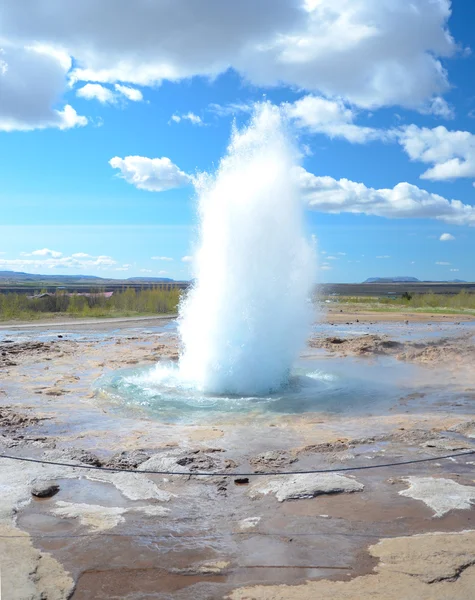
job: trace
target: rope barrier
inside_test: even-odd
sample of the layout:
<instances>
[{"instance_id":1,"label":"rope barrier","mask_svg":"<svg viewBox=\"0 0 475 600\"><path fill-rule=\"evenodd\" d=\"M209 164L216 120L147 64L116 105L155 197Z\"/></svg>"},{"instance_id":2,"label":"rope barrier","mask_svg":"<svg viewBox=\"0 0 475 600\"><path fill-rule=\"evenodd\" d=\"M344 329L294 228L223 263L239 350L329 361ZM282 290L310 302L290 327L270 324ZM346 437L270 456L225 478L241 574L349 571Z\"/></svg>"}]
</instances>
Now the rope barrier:
<instances>
[{"instance_id":1,"label":"rope barrier","mask_svg":"<svg viewBox=\"0 0 475 600\"><path fill-rule=\"evenodd\" d=\"M154 475L171 476L184 476L189 477L193 476L208 477L235 477L240 478L244 477L267 476L298 475L350 472L373 469L394 467L431 462L460 457L474 455L475 450L434 457L387 463L335 468L331 469L316 469L297 471L252 472L248 473L244 472L217 472L187 471L161 471L129 469L123 469L116 467L106 467L83 464L74 464L57 461L53 461L8 455L4 454L0 454L0 459L7 459L16 461L83 469L94 470L109 472L122 472Z\"/></svg>"}]
</instances>

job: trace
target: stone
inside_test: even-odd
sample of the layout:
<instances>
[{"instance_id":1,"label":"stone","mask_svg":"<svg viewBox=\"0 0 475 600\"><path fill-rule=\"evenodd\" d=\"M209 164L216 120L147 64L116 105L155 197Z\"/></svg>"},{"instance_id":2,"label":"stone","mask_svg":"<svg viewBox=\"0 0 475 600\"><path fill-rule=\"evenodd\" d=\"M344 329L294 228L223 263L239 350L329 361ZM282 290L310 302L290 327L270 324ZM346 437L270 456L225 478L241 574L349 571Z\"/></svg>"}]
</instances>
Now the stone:
<instances>
[{"instance_id":1,"label":"stone","mask_svg":"<svg viewBox=\"0 0 475 600\"><path fill-rule=\"evenodd\" d=\"M109 468L128 469L135 469L150 458L151 454L143 449L138 449L131 451L122 451L112 456L107 462L105 466Z\"/></svg>"},{"instance_id":2,"label":"stone","mask_svg":"<svg viewBox=\"0 0 475 600\"><path fill-rule=\"evenodd\" d=\"M270 471L288 466L298 461L298 458L291 456L285 451L268 451L260 454L250 459L250 463L257 472Z\"/></svg>"},{"instance_id":3,"label":"stone","mask_svg":"<svg viewBox=\"0 0 475 600\"><path fill-rule=\"evenodd\" d=\"M55 482L49 481L41 481L34 484L31 490L31 494L36 497L41 498L46 498L51 497L58 493L61 487Z\"/></svg>"},{"instance_id":4,"label":"stone","mask_svg":"<svg viewBox=\"0 0 475 600\"><path fill-rule=\"evenodd\" d=\"M309 498L324 494L350 493L364 490L364 485L353 479L340 475L331 473L329 474L324 473L322 474L299 474L291 476L284 476L257 482L249 489L248 494L252 498L273 493L279 502L296 499Z\"/></svg>"}]
</instances>

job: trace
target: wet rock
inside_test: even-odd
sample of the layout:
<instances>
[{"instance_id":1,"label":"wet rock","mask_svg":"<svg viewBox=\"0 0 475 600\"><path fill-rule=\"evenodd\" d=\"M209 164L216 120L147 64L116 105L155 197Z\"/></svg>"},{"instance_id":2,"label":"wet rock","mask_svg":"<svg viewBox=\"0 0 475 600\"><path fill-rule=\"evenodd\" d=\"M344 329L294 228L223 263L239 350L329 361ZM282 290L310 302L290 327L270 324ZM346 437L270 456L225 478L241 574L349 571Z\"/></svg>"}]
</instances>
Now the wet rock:
<instances>
[{"instance_id":1,"label":"wet rock","mask_svg":"<svg viewBox=\"0 0 475 600\"><path fill-rule=\"evenodd\" d=\"M445 438L436 439L430 440L422 444L422 447L427 448L433 448L438 450L449 451L453 451L474 449L474 446L468 443L462 441L449 439Z\"/></svg>"},{"instance_id":2,"label":"wet rock","mask_svg":"<svg viewBox=\"0 0 475 600\"><path fill-rule=\"evenodd\" d=\"M51 497L58 493L60 489L60 485L55 482L51 481L41 481L34 484L31 490L31 494L36 497L40 498L44 498Z\"/></svg>"},{"instance_id":3,"label":"wet rock","mask_svg":"<svg viewBox=\"0 0 475 600\"><path fill-rule=\"evenodd\" d=\"M409 484L409 488L399 492L400 495L419 500L423 502L434 511L434 517L440 517L452 510L459 510L470 509L475 503L475 486L464 486L450 479L427 477L407 477L402 479Z\"/></svg>"},{"instance_id":4,"label":"wet rock","mask_svg":"<svg viewBox=\"0 0 475 600\"><path fill-rule=\"evenodd\" d=\"M429 533L411 536L383 539L368 548L370 556L379 560L373 573L357 577L353 577L348 581L332 581L325 578L296 585L250 585L233 590L229 596L230 600L307 600L312 599L359 600L371 598L385 600L467 600L473 597L475 578L475 531L467 531L460 533Z\"/></svg>"},{"instance_id":5,"label":"wet rock","mask_svg":"<svg viewBox=\"0 0 475 600\"><path fill-rule=\"evenodd\" d=\"M248 493L251 498L255 498L263 495L274 494L279 502L295 499L310 498L320 495L325 494L350 493L364 490L364 485L353 479L341 475L330 473L332 474L301 474L290 476L285 476L258 482L249 489Z\"/></svg>"},{"instance_id":6,"label":"wet rock","mask_svg":"<svg viewBox=\"0 0 475 600\"><path fill-rule=\"evenodd\" d=\"M245 531L250 529L254 529L258 524L260 522L261 518L260 516L255 516L257 517L252 517L246 518L240 521L238 525L240 530Z\"/></svg>"},{"instance_id":7,"label":"wet rock","mask_svg":"<svg viewBox=\"0 0 475 600\"><path fill-rule=\"evenodd\" d=\"M268 451L250 459L250 463L254 468L256 472L272 471L273 470L289 466L298 461L298 458L290 455L285 451Z\"/></svg>"},{"instance_id":8,"label":"wet rock","mask_svg":"<svg viewBox=\"0 0 475 600\"><path fill-rule=\"evenodd\" d=\"M61 396L69 392L66 390L59 388L53 387L45 390L44 393L45 395L57 397Z\"/></svg>"},{"instance_id":9,"label":"wet rock","mask_svg":"<svg viewBox=\"0 0 475 600\"><path fill-rule=\"evenodd\" d=\"M9 430L10 432L31 426L36 425L41 421L46 419L42 417L31 416L26 413L17 411L13 406L5 406L0 408L0 427Z\"/></svg>"},{"instance_id":10,"label":"wet rock","mask_svg":"<svg viewBox=\"0 0 475 600\"><path fill-rule=\"evenodd\" d=\"M89 451L75 447L61 450L48 453L48 460L57 460L62 462L81 463L97 467L103 466L103 461L96 455Z\"/></svg>"},{"instance_id":11,"label":"wet rock","mask_svg":"<svg viewBox=\"0 0 475 600\"><path fill-rule=\"evenodd\" d=\"M208 561L188 568L180 569L171 569L172 573L191 576L192 575L217 575L222 573L230 566L230 562L220 561Z\"/></svg>"},{"instance_id":12,"label":"wet rock","mask_svg":"<svg viewBox=\"0 0 475 600\"><path fill-rule=\"evenodd\" d=\"M213 458L201 453L200 454L188 455L183 456L176 459L176 464L180 466L187 466L190 471L207 471L212 470L217 468L217 462Z\"/></svg>"},{"instance_id":13,"label":"wet rock","mask_svg":"<svg viewBox=\"0 0 475 600\"><path fill-rule=\"evenodd\" d=\"M419 429L412 429L406 430L405 428L401 428L398 432L385 436L380 436L381 440L388 441L392 441L406 444L410 445L419 444L426 441L433 439L435 434L434 431Z\"/></svg>"},{"instance_id":14,"label":"wet rock","mask_svg":"<svg viewBox=\"0 0 475 600\"><path fill-rule=\"evenodd\" d=\"M135 469L150 458L152 454L142 449L139 449L131 451L123 451L112 456L104 465L109 468L128 469Z\"/></svg>"},{"instance_id":15,"label":"wet rock","mask_svg":"<svg viewBox=\"0 0 475 600\"><path fill-rule=\"evenodd\" d=\"M239 485L245 485L249 484L249 478L247 477L241 477L239 478L235 478L234 481L235 485L241 486Z\"/></svg>"},{"instance_id":16,"label":"wet rock","mask_svg":"<svg viewBox=\"0 0 475 600\"><path fill-rule=\"evenodd\" d=\"M308 445L302 448L297 450L297 454L324 453L347 451L349 448L349 441L340 439L334 441Z\"/></svg>"}]
</instances>

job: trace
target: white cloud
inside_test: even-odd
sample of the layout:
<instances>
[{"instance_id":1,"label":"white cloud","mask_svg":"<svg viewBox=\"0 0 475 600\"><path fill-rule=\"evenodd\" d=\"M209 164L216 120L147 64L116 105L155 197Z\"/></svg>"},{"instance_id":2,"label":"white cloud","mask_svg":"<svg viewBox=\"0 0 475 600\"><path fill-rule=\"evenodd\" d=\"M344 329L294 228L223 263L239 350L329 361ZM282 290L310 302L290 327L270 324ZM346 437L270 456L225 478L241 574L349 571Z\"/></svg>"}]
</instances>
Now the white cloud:
<instances>
[{"instance_id":1,"label":"white cloud","mask_svg":"<svg viewBox=\"0 0 475 600\"><path fill-rule=\"evenodd\" d=\"M118 84L115 84L115 90L124 96L129 100L134 102L138 102L143 100L143 95L141 91L137 89L122 85Z\"/></svg>"},{"instance_id":2,"label":"white cloud","mask_svg":"<svg viewBox=\"0 0 475 600\"><path fill-rule=\"evenodd\" d=\"M450 241L455 240L455 237L449 233L444 233L440 236L439 240L442 241Z\"/></svg>"},{"instance_id":3,"label":"white cloud","mask_svg":"<svg viewBox=\"0 0 475 600\"><path fill-rule=\"evenodd\" d=\"M88 83L76 91L77 96L90 100L94 99L103 104L116 104L119 100L119 99L124 97L131 101L143 101L143 96L140 90L119 84L115 84L114 91L98 83Z\"/></svg>"},{"instance_id":4,"label":"white cloud","mask_svg":"<svg viewBox=\"0 0 475 600\"><path fill-rule=\"evenodd\" d=\"M0 48L0 88L1 92L0 111L0 131L25 131L49 128L67 129L87 125L87 118L78 114L72 106L66 105L61 109L53 108L61 97L66 87L66 77L70 64L60 51L54 51L46 45L38 45L18 48L4 43ZM0 41L2 37L0 24Z\"/></svg>"},{"instance_id":5,"label":"white cloud","mask_svg":"<svg viewBox=\"0 0 475 600\"><path fill-rule=\"evenodd\" d=\"M193 258L194 257L190 256L186 255L188 256L183 256L181 260L183 261L181 262L192 262Z\"/></svg>"},{"instance_id":6,"label":"white cloud","mask_svg":"<svg viewBox=\"0 0 475 600\"><path fill-rule=\"evenodd\" d=\"M153 270L149 269L142 268L141 270L140 268L140 272L147 273L152 273L152 271Z\"/></svg>"},{"instance_id":7,"label":"white cloud","mask_svg":"<svg viewBox=\"0 0 475 600\"><path fill-rule=\"evenodd\" d=\"M334 256L329 256L331 255L325 257L327 258L325 259L330 260L338 260L338 258Z\"/></svg>"},{"instance_id":8,"label":"white cloud","mask_svg":"<svg viewBox=\"0 0 475 600\"><path fill-rule=\"evenodd\" d=\"M466 225L475 226L475 207L456 200L449 200L437 194L432 193L405 182L397 184L394 188L384 189L378 189L370 188L363 184L346 179L337 180L328 176L316 176L306 171L302 168L298 168L296 174L304 197L309 208L322 212L338 214L343 212L350 213L372 215L389 218L433 218L454 225Z\"/></svg>"},{"instance_id":9,"label":"white cloud","mask_svg":"<svg viewBox=\"0 0 475 600\"><path fill-rule=\"evenodd\" d=\"M453 119L455 115L453 107L448 104L446 100L439 96L432 99L428 104L426 110L422 109L421 112L424 112L428 114L433 114L434 116L438 116L445 119Z\"/></svg>"},{"instance_id":10,"label":"white cloud","mask_svg":"<svg viewBox=\"0 0 475 600\"><path fill-rule=\"evenodd\" d=\"M364 143L372 140L384 138L386 134L381 130L355 125L353 122L356 116L355 112L349 108L340 100L329 100L318 96L307 95L293 103L285 103L283 107L286 113L294 122L297 127L309 130L314 133L321 133L333 138L342 138L354 143Z\"/></svg>"},{"instance_id":11,"label":"white cloud","mask_svg":"<svg viewBox=\"0 0 475 600\"><path fill-rule=\"evenodd\" d=\"M167 275L168 273L167 271L163 270L162 270L157 273L160 275Z\"/></svg>"},{"instance_id":12,"label":"white cloud","mask_svg":"<svg viewBox=\"0 0 475 600\"><path fill-rule=\"evenodd\" d=\"M459 269L457 268L451 268L450 271L453 272L459 272Z\"/></svg>"},{"instance_id":13,"label":"white cloud","mask_svg":"<svg viewBox=\"0 0 475 600\"><path fill-rule=\"evenodd\" d=\"M325 264L320 266L320 270L332 270L332 267L329 265L328 265Z\"/></svg>"},{"instance_id":14,"label":"white cloud","mask_svg":"<svg viewBox=\"0 0 475 600\"><path fill-rule=\"evenodd\" d=\"M337 254L341 256L346 256L347 253L343 252L338 252Z\"/></svg>"},{"instance_id":15,"label":"white cloud","mask_svg":"<svg viewBox=\"0 0 475 600\"><path fill-rule=\"evenodd\" d=\"M412 160L434 165L421 175L422 179L443 180L465 177L475 177L475 135L467 131L451 131L442 125L435 128L421 128L415 125L409 125L401 130L399 134L399 140L405 151Z\"/></svg>"},{"instance_id":16,"label":"white cloud","mask_svg":"<svg viewBox=\"0 0 475 600\"><path fill-rule=\"evenodd\" d=\"M89 254L80 252L81 253L75 253L71 255L74 258L79 258L77 259L84 258L91 258L91 254L90 256Z\"/></svg>"},{"instance_id":17,"label":"white cloud","mask_svg":"<svg viewBox=\"0 0 475 600\"><path fill-rule=\"evenodd\" d=\"M116 94L111 90L100 84L94 83L88 83L76 91L76 95L83 98L90 100L95 99L104 104L112 104L116 102Z\"/></svg>"},{"instance_id":18,"label":"white cloud","mask_svg":"<svg viewBox=\"0 0 475 600\"><path fill-rule=\"evenodd\" d=\"M389 255L380 255L375 257L378 259L388 259L392 257Z\"/></svg>"},{"instance_id":19,"label":"white cloud","mask_svg":"<svg viewBox=\"0 0 475 600\"><path fill-rule=\"evenodd\" d=\"M191 112L188 112L188 113L180 115L175 114L171 116L171 120L176 123L179 123L184 120L188 120L190 122L194 125L202 125L204 124L201 118L197 115Z\"/></svg>"},{"instance_id":20,"label":"white cloud","mask_svg":"<svg viewBox=\"0 0 475 600\"><path fill-rule=\"evenodd\" d=\"M7 39L18 47L37 43L74 58L73 80L100 83L124 83L153 86L164 80L176 81L198 75L213 78L231 68L253 83L261 86L286 85L348 100L353 104L367 108L398 104L430 110L434 102L448 87L447 76L440 59L455 53L456 45L449 32L450 0L419 0L403 1L383 0L292 0L277 2L273 0L245 0L225 2L218 0L155 2L147 0L84 0L72 3L56 0L28 3L28 11L19 0L3 0L0 39ZM440 112L437 101L434 110Z\"/></svg>"},{"instance_id":21,"label":"white cloud","mask_svg":"<svg viewBox=\"0 0 475 600\"><path fill-rule=\"evenodd\" d=\"M443 261L439 261L434 263L437 265L444 266L448 266L452 263Z\"/></svg>"},{"instance_id":22,"label":"white cloud","mask_svg":"<svg viewBox=\"0 0 475 600\"><path fill-rule=\"evenodd\" d=\"M58 258L62 256L62 253L58 251L52 250L47 248L43 248L43 249L34 250L33 252L29 253L21 253L22 256L43 256L47 257Z\"/></svg>"},{"instance_id":23,"label":"white cloud","mask_svg":"<svg viewBox=\"0 0 475 600\"><path fill-rule=\"evenodd\" d=\"M21 254L26 258L12 259L4 259L0 258L0 269L41 272L46 270L63 269L71 269L77 271L101 270L116 266L116 262L112 257L103 255L78 258L74 256L64 256L59 252L43 249L30 254Z\"/></svg>"},{"instance_id":24,"label":"white cloud","mask_svg":"<svg viewBox=\"0 0 475 600\"><path fill-rule=\"evenodd\" d=\"M164 261L173 261L173 258L165 256L154 256L150 258L153 260Z\"/></svg>"},{"instance_id":25,"label":"white cloud","mask_svg":"<svg viewBox=\"0 0 475 600\"><path fill-rule=\"evenodd\" d=\"M253 109L253 104L249 103L241 102L236 102L223 105L212 103L208 106L208 110L213 113L220 117L233 116L237 114L244 113L251 113Z\"/></svg>"},{"instance_id":26,"label":"white cloud","mask_svg":"<svg viewBox=\"0 0 475 600\"><path fill-rule=\"evenodd\" d=\"M167 157L153 159L140 156L128 156L124 158L114 157L108 163L114 168L120 170L122 178L129 183L140 189L159 192L185 186L192 183L192 177L183 172Z\"/></svg>"}]
</instances>

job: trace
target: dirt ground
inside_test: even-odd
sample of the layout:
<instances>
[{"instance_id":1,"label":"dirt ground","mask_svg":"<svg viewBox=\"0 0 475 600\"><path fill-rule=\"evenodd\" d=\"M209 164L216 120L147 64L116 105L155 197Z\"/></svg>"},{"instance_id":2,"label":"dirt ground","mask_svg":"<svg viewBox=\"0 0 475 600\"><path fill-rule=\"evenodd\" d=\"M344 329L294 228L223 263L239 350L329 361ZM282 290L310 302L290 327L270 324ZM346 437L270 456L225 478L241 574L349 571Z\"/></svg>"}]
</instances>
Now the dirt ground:
<instances>
[{"instance_id":1,"label":"dirt ground","mask_svg":"<svg viewBox=\"0 0 475 600\"><path fill-rule=\"evenodd\" d=\"M349 599L466 600L475 597L475 477L475 439L475 327L458 317L414 315L382 322L361 313L337 313L315 327L298 365L317 378L299 409L259 409L181 420L161 417L145 403L125 402L99 383L124 369L135 369L178 358L178 342L172 321L151 319L107 322L4 326L0 331L0 454L38 459L39 463L0 458L0 560L4 598L19 600L154 599ZM402 462L399 466L349 471L344 469ZM293 475L278 474L330 469L337 472Z\"/></svg>"}]
</instances>

